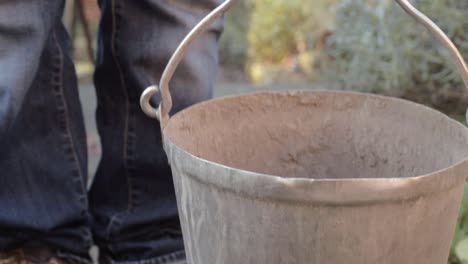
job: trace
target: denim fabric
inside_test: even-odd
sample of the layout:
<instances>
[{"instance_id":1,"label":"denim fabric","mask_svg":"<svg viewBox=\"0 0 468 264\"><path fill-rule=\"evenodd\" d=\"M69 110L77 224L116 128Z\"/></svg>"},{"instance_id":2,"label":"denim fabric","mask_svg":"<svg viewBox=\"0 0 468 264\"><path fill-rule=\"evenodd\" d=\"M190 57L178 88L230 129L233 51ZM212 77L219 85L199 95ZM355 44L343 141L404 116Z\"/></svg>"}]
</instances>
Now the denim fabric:
<instances>
[{"instance_id":1,"label":"denim fabric","mask_svg":"<svg viewBox=\"0 0 468 264\"><path fill-rule=\"evenodd\" d=\"M219 4L221 0L99 0L102 13L98 43L97 67L94 79L98 98L98 106L96 117L103 148L103 156L88 196L86 188L87 174L86 140L69 40L61 21L64 0L1 0L0 5L0 252L19 247L47 246L59 250L60 255L84 263L89 262L88 249L94 242L100 246L102 263L183 263L184 253L171 174L162 146L159 123L146 117L139 108L139 96L145 87L157 83L170 56L182 39L198 21ZM220 20L194 45L176 73L171 85L171 91L174 97L174 112L210 97L217 66L217 42L222 29Z\"/></svg>"}]
</instances>

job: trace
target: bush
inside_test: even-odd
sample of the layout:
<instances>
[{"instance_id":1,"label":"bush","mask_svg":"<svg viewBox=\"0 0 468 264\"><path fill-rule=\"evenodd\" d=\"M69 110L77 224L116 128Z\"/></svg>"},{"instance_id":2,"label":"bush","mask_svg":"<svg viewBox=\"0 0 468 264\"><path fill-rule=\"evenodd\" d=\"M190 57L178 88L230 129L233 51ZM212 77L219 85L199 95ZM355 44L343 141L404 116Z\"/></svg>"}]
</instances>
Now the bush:
<instances>
[{"instance_id":1,"label":"bush","mask_svg":"<svg viewBox=\"0 0 468 264\"><path fill-rule=\"evenodd\" d=\"M248 34L248 42L249 46L248 57L248 66L250 74L254 76L256 70L266 65L276 69L278 65L285 65L290 67L299 66L306 71L310 71L310 65L307 65L311 56L310 52L314 49L315 41L322 32L329 28L333 18L330 14L330 8L336 0L256 0L252 11L250 27Z\"/></svg>"},{"instance_id":2,"label":"bush","mask_svg":"<svg viewBox=\"0 0 468 264\"><path fill-rule=\"evenodd\" d=\"M465 190L465 194L463 202L459 220L456 229L455 233L455 237L452 248L450 263L453 264L468 264L468 184L466 184Z\"/></svg>"},{"instance_id":3,"label":"bush","mask_svg":"<svg viewBox=\"0 0 468 264\"><path fill-rule=\"evenodd\" d=\"M248 45L247 36L250 20L250 15L253 4L252 0L244 0L237 3L227 12L225 20L225 27L224 32L220 41L220 63L224 65L228 64L235 67L243 68L247 59Z\"/></svg>"},{"instance_id":4,"label":"bush","mask_svg":"<svg viewBox=\"0 0 468 264\"><path fill-rule=\"evenodd\" d=\"M324 69L329 80L337 81L341 88L407 97L416 100L427 96L429 101L447 100L452 109L455 102L463 108L467 106L458 100L465 91L462 88L462 81L457 71L451 63L446 51L440 47L424 28L418 24L399 7L393 0L345 0L337 7L336 24L336 29L328 44L329 63L324 64ZM435 20L456 44L465 56L468 56L468 15L468 0L416 0L415 5Z\"/></svg>"}]
</instances>

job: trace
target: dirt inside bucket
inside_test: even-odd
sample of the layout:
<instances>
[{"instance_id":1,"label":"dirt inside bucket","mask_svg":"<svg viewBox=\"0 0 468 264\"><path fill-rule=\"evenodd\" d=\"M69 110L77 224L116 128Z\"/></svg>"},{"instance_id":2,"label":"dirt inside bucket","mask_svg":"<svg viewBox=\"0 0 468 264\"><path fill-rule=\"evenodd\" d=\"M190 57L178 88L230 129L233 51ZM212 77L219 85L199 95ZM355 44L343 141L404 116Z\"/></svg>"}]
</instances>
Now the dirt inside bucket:
<instances>
[{"instance_id":1,"label":"dirt inside bucket","mask_svg":"<svg viewBox=\"0 0 468 264\"><path fill-rule=\"evenodd\" d=\"M179 147L200 158L239 169L285 177L310 178L385 178L417 176L443 169L462 161L468 154L468 132L463 126L441 114L422 106L402 100L376 96L341 92L296 92L292 93L263 93L222 99L196 105L174 116L165 129L165 136Z\"/></svg>"}]
</instances>

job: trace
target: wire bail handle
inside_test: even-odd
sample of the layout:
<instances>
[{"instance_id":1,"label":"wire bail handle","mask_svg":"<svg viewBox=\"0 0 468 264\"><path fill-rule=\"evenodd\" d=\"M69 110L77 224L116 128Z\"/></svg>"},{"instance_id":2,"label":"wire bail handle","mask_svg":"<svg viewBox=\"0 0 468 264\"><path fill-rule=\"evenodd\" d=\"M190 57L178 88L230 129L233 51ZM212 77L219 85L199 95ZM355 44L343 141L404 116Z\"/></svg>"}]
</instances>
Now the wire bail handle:
<instances>
[{"instance_id":1,"label":"wire bail handle","mask_svg":"<svg viewBox=\"0 0 468 264\"><path fill-rule=\"evenodd\" d=\"M170 59L162 75L159 87L155 85L146 88L140 99L140 105L145 114L152 118L155 118L159 120L161 124L161 129L163 129L169 120L169 114L172 108L172 98L169 89L169 83L173 76L177 67L193 43L200 35L206 31L211 24L224 15L237 0L226 0L197 24L183 40ZM161 93L161 103L157 109L150 104L151 97L159 92Z\"/></svg>"},{"instance_id":2,"label":"wire bail handle","mask_svg":"<svg viewBox=\"0 0 468 264\"><path fill-rule=\"evenodd\" d=\"M219 6L198 23L184 39L173 54L166 67L161 78L159 87L155 85L146 88L140 99L140 105L145 114L152 118L158 119L161 124L161 129L163 129L169 120L169 115L173 105L169 87L169 83L172 78L177 67L193 43L211 24L222 16L232 7L237 0L227 0ZM407 0L395 0L403 9L407 13L412 16L415 20L421 24L449 51L451 57L463 79L466 88L468 91L468 68L460 52L446 34L429 18L417 9ZM150 103L151 97L160 91L161 94L161 103L158 108L154 108ZM468 111L466 117L468 122Z\"/></svg>"}]
</instances>

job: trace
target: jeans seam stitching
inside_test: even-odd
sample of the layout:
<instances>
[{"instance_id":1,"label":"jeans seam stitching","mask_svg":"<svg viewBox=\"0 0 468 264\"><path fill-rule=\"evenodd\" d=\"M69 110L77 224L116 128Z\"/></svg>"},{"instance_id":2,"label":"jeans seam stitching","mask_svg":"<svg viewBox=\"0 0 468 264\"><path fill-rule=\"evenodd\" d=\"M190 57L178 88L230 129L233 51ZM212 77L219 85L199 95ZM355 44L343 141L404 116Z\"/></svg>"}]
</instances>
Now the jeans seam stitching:
<instances>
[{"instance_id":1,"label":"jeans seam stitching","mask_svg":"<svg viewBox=\"0 0 468 264\"><path fill-rule=\"evenodd\" d=\"M111 239L110 235L115 226L120 226L121 224L121 219L119 214L114 214L110 219L109 224L106 231L107 233L107 239L109 240Z\"/></svg>"},{"instance_id":2,"label":"jeans seam stitching","mask_svg":"<svg viewBox=\"0 0 468 264\"><path fill-rule=\"evenodd\" d=\"M64 125L66 136L66 140L67 140L72 152L72 162L75 166L72 174L75 181L78 177L78 181L81 188L81 193L78 197L82 206L82 210L85 211L87 210L86 201L86 195L87 191L83 179L83 172L79 163L75 146L73 140L73 135L71 134L70 125L68 105L64 97L63 78L64 57L63 50L59 43L57 37L56 32L54 29L52 36L53 41L56 46L58 54L59 64L59 72L55 73L59 81L53 85L57 85L58 91L56 91L56 95L58 95L61 105L61 107L64 112L64 119L65 123ZM90 244L92 243L91 233L87 232L85 240Z\"/></svg>"},{"instance_id":3,"label":"jeans seam stitching","mask_svg":"<svg viewBox=\"0 0 468 264\"><path fill-rule=\"evenodd\" d=\"M112 23L111 44L111 51L112 57L117 69L119 76L120 83L122 88L125 99L125 112L124 121L123 156L123 166L124 168L128 186L128 197L127 208L125 212L115 215L111 217L111 222L108 229L108 236L109 236L115 221L120 222L122 215L128 215L133 208L133 192L132 183L128 161L129 141L129 133L130 111L130 103L128 91L126 85L125 79L123 73L122 67L119 60L117 51L118 31L118 18L117 7L118 3L114 0L112 0L111 3Z\"/></svg>"},{"instance_id":4,"label":"jeans seam stitching","mask_svg":"<svg viewBox=\"0 0 468 264\"><path fill-rule=\"evenodd\" d=\"M72 151L73 161L75 165L75 171L78 172L78 179L81 186L82 192L80 197L85 197L87 192L85 187L85 183L83 181L84 175L79 163L76 150L75 145L73 141L73 136L70 129L70 123L68 105L64 97L63 80L63 66L64 68L63 61L64 59L62 47L58 43L58 42L55 30L52 35L55 44L58 52L59 58L59 65L60 71L57 75L59 79L57 85L59 89L58 93L60 101L62 105L63 110L65 114L64 116L65 126L66 139L67 139Z\"/></svg>"}]
</instances>

